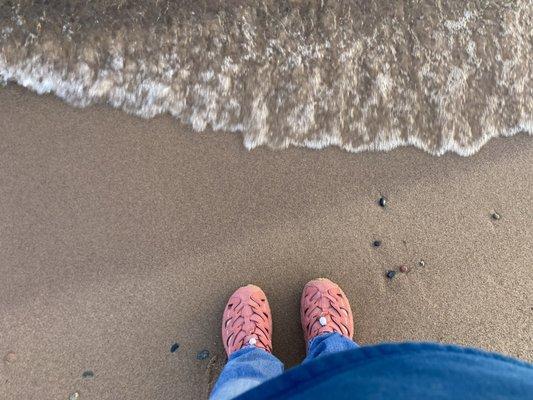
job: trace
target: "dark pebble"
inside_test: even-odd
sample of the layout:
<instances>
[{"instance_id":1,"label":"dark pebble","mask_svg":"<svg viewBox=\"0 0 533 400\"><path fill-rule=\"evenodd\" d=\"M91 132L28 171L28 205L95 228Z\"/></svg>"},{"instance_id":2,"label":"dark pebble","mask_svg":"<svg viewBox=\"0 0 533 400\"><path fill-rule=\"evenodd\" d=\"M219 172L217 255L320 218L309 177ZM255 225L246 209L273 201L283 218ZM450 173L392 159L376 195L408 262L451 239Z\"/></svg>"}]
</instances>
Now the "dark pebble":
<instances>
[{"instance_id":1,"label":"dark pebble","mask_svg":"<svg viewBox=\"0 0 533 400\"><path fill-rule=\"evenodd\" d=\"M387 204L387 202L386 198L382 196L378 201L378 203L381 207L385 208Z\"/></svg>"},{"instance_id":2,"label":"dark pebble","mask_svg":"<svg viewBox=\"0 0 533 400\"><path fill-rule=\"evenodd\" d=\"M407 266L403 265L401 266L400 266L399 270L401 271L399 272L405 273L409 272L409 268Z\"/></svg>"},{"instance_id":3,"label":"dark pebble","mask_svg":"<svg viewBox=\"0 0 533 400\"><path fill-rule=\"evenodd\" d=\"M174 345L173 343L170 349L170 352L173 353L177 351L179 347L179 344L178 343L174 343Z\"/></svg>"},{"instance_id":4,"label":"dark pebble","mask_svg":"<svg viewBox=\"0 0 533 400\"><path fill-rule=\"evenodd\" d=\"M381 245L381 241L377 240L373 241L372 245L375 247L380 247Z\"/></svg>"},{"instance_id":5,"label":"dark pebble","mask_svg":"<svg viewBox=\"0 0 533 400\"><path fill-rule=\"evenodd\" d=\"M498 213L494 212L491 214L491 218L494 220L500 220L501 216Z\"/></svg>"},{"instance_id":6,"label":"dark pebble","mask_svg":"<svg viewBox=\"0 0 533 400\"><path fill-rule=\"evenodd\" d=\"M94 372L91 370L87 370L82 373L82 378L87 379L93 378L94 376Z\"/></svg>"},{"instance_id":7,"label":"dark pebble","mask_svg":"<svg viewBox=\"0 0 533 400\"><path fill-rule=\"evenodd\" d=\"M395 271L391 270L386 273L387 278L392 279L395 277L396 273Z\"/></svg>"},{"instance_id":8,"label":"dark pebble","mask_svg":"<svg viewBox=\"0 0 533 400\"><path fill-rule=\"evenodd\" d=\"M204 349L204 350L199 351L196 356L197 360L204 360L208 358L210 354L209 351Z\"/></svg>"}]
</instances>

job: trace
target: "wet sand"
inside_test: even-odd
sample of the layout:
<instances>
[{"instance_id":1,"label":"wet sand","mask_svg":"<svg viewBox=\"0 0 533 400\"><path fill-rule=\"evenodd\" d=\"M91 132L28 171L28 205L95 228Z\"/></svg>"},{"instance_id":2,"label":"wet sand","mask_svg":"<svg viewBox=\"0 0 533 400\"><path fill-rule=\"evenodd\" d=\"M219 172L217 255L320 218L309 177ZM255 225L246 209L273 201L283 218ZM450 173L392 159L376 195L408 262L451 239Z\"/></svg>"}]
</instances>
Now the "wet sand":
<instances>
[{"instance_id":1,"label":"wet sand","mask_svg":"<svg viewBox=\"0 0 533 400\"><path fill-rule=\"evenodd\" d=\"M261 148L250 152L244 149L239 134L194 133L168 116L145 121L105 107L75 109L50 96L40 97L12 85L0 91L0 399L66 399L77 391L80 399L203 399L225 360L219 332L219 318L227 297L238 286L252 281L266 289L274 314L274 353L291 366L305 355L298 314L299 293L306 280L323 275L340 283L352 302L356 318L356 340L362 344L390 341L422 340L454 342L500 352L533 361L533 254L533 141L524 135L490 141L479 153L466 159L452 154L437 158L409 147L385 153L350 154L337 149L317 151L293 148L277 152ZM376 204L382 194L388 201L385 209ZM390 270L399 271L391 280L385 274ZM496 211L501 219L490 217ZM410 272L399 272L402 265Z\"/></svg>"}]
</instances>

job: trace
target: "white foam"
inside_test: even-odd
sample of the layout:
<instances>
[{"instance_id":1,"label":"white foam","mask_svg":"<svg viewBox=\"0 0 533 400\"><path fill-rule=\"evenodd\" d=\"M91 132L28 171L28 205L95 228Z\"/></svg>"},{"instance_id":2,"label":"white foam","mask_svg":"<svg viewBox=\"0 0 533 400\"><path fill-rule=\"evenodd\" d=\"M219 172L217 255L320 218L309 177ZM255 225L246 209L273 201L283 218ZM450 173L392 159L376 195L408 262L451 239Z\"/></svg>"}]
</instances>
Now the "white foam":
<instances>
[{"instance_id":1,"label":"white foam","mask_svg":"<svg viewBox=\"0 0 533 400\"><path fill-rule=\"evenodd\" d=\"M251 149L264 145L276 148L297 146L315 149L337 146L351 152L387 151L400 146L414 146L435 155L452 152L465 156L473 155L491 138L525 132L533 134L531 76L523 72L528 66L530 31L526 22L528 13L519 7L504 11L508 17L482 24L486 31L483 36L476 36L474 27L479 21L476 10L464 10L462 19L444 19L436 25L428 36L420 36L413 47L405 47L401 20L376 22L372 29L359 32L356 17L330 6L334 30L327 26L321 31L309 33L297 13L257 23L252 4L236 11L236 20L220 19L215 32L182 21L165 35L154 29L132 40L124 30L124 38L102 37L104 45L92 47L92 42L75 43L65 36L43 38L30 32L26 37L33 43L30 51L17 46L16 35L22 35L18 23L0 29L0 82L15 82L40 94L52 93L76 106L104 103L144 118L168 113L188 124L196 131L211 129L242 133L245 148ZM484 53L488 41L499 43L493 53ZM76 57L60 59L64 47L75 53ZM401 62L406 51L412 51L405 66ZM208 51L198 44L207 42L213 44Z\"/></svg>"}]
</instances>

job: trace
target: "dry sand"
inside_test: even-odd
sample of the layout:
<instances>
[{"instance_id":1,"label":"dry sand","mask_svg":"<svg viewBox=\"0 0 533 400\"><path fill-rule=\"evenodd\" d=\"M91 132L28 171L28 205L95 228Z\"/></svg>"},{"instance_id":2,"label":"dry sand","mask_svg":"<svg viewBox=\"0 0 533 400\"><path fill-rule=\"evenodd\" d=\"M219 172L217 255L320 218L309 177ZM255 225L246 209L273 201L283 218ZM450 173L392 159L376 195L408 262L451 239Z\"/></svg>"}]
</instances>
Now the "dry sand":
<instances>
[{"instance_id":1,"label":"dry sand","mask_svg":"<svg viewBox=\"0 0 533 400\"><path fill-rule=\"evenodd\" d=\"M262 149L246 152L238 134L194 133L167 116L145 121L105 107L75 109L50 96L39 97L14 86L0 89L0 399L67 399L70 393L79 392L79 399L203 399L225 360L219 332L220 315L227 297L238 286L252 281L266 289L274 312L274 352L290 366L302 359L305 350L299 326L298 299L305 281L323 275L340 283L351 300L356 316L356 340L364 345L384 341L426 340L459 343L501 352L533 361L533 220L533 141L524 135L493 141L469 159L451 155L438 158L408 147L387 153L350 154L336 149L314 151L295 148L278 152ZM384 274L403 265L412 269L389 280ZM385 210L375 203L382 193L389 199ZM197 351L209 350L207 360L197 360ZM497 211L502 219L491 219L491 211ZM372 248L373 240L382 240L380 248ZM181 346L172 354L170 348L176 341ZM89 369L94 377L81 377Z\"/></svg>"}]
</instances>

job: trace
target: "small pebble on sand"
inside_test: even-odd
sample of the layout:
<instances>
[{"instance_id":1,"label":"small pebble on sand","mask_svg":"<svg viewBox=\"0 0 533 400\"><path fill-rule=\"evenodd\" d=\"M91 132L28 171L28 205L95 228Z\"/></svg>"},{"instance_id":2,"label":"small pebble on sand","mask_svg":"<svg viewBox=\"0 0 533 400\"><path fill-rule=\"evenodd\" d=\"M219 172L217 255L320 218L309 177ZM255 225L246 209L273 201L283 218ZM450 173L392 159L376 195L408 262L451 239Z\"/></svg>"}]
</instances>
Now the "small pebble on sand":
<instances>
[{"instance_id":1,"label":"small pebble on sand","mask_svg":"<svg viewBox=\"0 0 533 400\"><path fill-rule=\"evenodd\" d=\"M176 352L179 348L179 344L177 342L173 344L172 345L170 349L171 354L172 353Z\"/></svg>"},{"instance_id":2,"label":"small pebble on sand","mask_svg":"<svg viewBox=\"0 0 533 400\"><path fill-rule=\"evenodd\" d=\"M387 278L389 279L393 279L395 277L396 273L395 271L391 270L389 270L386 274Z\"/></svg>"},{"instance_id":3,"label":"small pebble on sand","mask_svg":"<svg viewBox=\"0 0 533 400\"><path fill-rule=\"evenodd\" d=\"M401 271L399 272L405 273L409 272L409 268L407 266L403 265L401 266L400 266L399 270Z\"/></svg>"},{"instance_id":4,"label":"small pebble on sand","mask_svg":"<svg viewBox=\"0 0 533 400\"><path fill-rule=\"evenodd\" d=\"M15 352L11 351L5 355L4 360L8 363L12 363L16 362L17 358L17 354Z\"/></svg>"},{"instance_id":5,"label":"small pebble on sand","mask_svg":"<svg viewBox=\"0 0 533 400\"><path fill-rule=\"evenodd\" d=\"M378 201L379 206L383 208L385 208L387 204L387 199L385 197L381 196Z\"/></svg>"},{"instance_id":6,"label":"small pebble on sand","mask_svg":"<svg viewBox=\"0 0 533 400\"><path fill-rule=\"evenodd\" d=\"M204 349L204 350L199 351L196 356L197 359L200 360L204 360L208 358L210 353L209 352L209 351Z\"/></svg>"},{"instance_id":7,"label":"small pebble on sand","mask_svg":"<svg viewBox=\"0 0 533 400\"><path fill-rule=\"evenodd\" d=\"M496 212L492 212L491 214L491 218L494 220L500 220L501 216Z\"/></svg>"},{"instance_id":8,"label":"small pebble on sand","mask_svg":"<svg viewBox=\"0 0 533 400\"><path fill-rule=\"evenodd\" d=\"M70 394L68 399L71 400L77 400L81 397L80 396L78 392L73 392L75 393Z\"/></svg>"},{"instance_id":9,"label":"small pebble on sand","mask_svg":"<svg viewBox=\"0 0 533 400\"><path fill-rule=\"evenodd\" d=\"M420 267L424 267L426 265L424 260L420 260L418 264Z\"/></svg>"},{"instance_id":10,"label":"small pebble on sand","mask_svg":"<svg viewBox=\"0 0 533 400\"><path fill-rule=\"evenodd\" d=\"M373 244L372 242L373 247L380 247L381 245L381 241L377 240L375 240L374 242L373 240Z\"/></svg>"},{"instance_id":11,"label":"small pebble on sand","mask_svg":"<svg viewBox=\"0 0 533 400\"><path fill-rule=\"evenodd\" d=\"M82 373L82 378L86 379L90 379L94 377L94 372L91 370L87 370Z\"/></svg>"}]
</instances>

